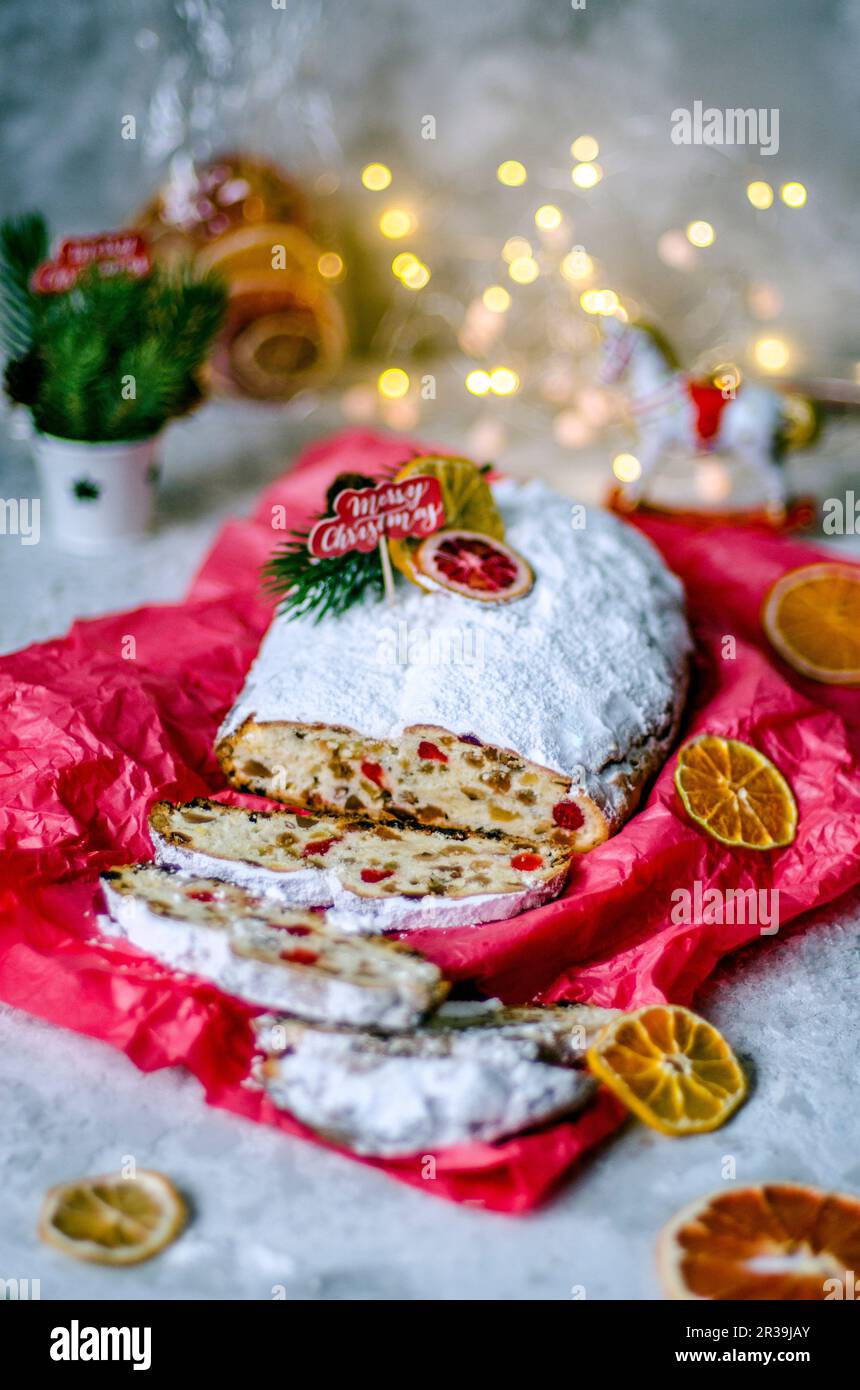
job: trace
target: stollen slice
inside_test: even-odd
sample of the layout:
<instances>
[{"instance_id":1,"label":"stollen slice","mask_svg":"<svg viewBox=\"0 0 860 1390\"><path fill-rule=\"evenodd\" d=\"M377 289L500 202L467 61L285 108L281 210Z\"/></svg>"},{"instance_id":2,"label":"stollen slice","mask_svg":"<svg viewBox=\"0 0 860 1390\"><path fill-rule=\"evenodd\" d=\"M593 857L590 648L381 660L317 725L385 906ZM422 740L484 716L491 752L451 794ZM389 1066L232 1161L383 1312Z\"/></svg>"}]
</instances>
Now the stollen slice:
<instances>
[{"instance_id":1,"label":"stollen slice","mask_svg":"<svg viewBox=\"0 0 860 1390\"><path fill-rule=\"evenodd\" d=\"M201 798L185 804L155 803L150 815L150 830L158 861L246 886L253 891L276 893L295 905L328 907L331 924L366 933L470 925L509 917L556 897L566 881L571 851L567 845L535 844L498 833L481 836L467 832L394 825L357 818L303 815L285 811L250 811Z\"/></svg>"},{"instance_id":2,"label":"stollen slice","mask_svg":"<svg viewBox=\"0 0 860 1390\"><path fill-rule=\"evenodd\" d=\"M271 1100L327 1139L360 1155L392 1157L431 1152L458 1144L501 1139L577 1111L595 1096L596 1083L577 1063L609 1012L572 1007L542 1011L493 1009L465 1017L461 1005L446 1017L445 1006L427 1025L396 1037L378 1037L365 1032L315 1027L284 1018L257 1019L259 1048L265 1054L258 1075Z\"/></svg>"},{"instance_id":3,"label":"stollen slice","mask_svg":"<svg viewBox=\"0 0 860 1390\"><path fill-rule=\"evenodd\" d=\"M437 967L407 947L385 940L344 934L334 929L322 914L260 898L235 885L147 863L116 868L102 875L102 889L112 920L103 924L106 931L134 944L168 966L207 978L230 994L262 1008L283 1010L309 1020L394 1031L411 1028L444 998L448 988Z\"/></svg>"}]
</instances>

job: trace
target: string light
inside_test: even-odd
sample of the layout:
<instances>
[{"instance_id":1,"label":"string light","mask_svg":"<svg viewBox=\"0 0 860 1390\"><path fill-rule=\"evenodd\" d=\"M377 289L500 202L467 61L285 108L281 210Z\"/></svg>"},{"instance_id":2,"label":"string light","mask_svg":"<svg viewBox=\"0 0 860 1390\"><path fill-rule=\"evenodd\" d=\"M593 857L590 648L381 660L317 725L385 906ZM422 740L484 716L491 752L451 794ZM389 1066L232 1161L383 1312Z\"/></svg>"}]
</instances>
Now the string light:
<instances>
[{"instance_id":1,"label":"string light","mask_svg":"<svg viewBox=\"0 0 860 1390\"><path fill-rule=\"evenodd\" d=\"M762 369L771 372L779 372L787 366L790 354L787 345L781 338L761 338L754 344L754 352L755 360Z\"/></svg>"},{"instance_id":2,"label":"string light","mask_svg":"<svg viewBox=\"0 0 860 1390\"><path fill-rule=\"evenodd\" d=\"M687 237L691 244L701 249L709 247L715 239L714 227L708 222L703 220L696 220L687 225L686 232Z\"/></svg>"},{"instance_id":3,"label":"string light","mask_svg":"<svg viewBox=\"0 0 860 1390\"><path fill-rule=\"evenodd\" d=\"M490 391L491 387L490 375L486 371L480 370L473 370L468 373L466 377L465 384L468 391L472 394L480 396L485 395Z\"/></svg>"},{"instance_id":4,"label":"string light","mask_svg":"<svg viewBox=\"0 0 860 1390\"><path fill-rule=\"evenodd\" d=\"M515 187L524 184L527 178L527 172L525 166L518 160L508 160L501 163L497 169L497 177L500 183L506 186Z\"/></svg>"},{"instance_id":5,"label":"string light","mask_svg":"<svg viewBox=\"0 0 860 1390\"><path fill-rule=\"evenodd\" d=\"M612 470L616 478L621 482L626 483L635 482L640 478L642 470L640 462L634 455L625 452L617 455L612 464Z\"/></svg>"},{"instance_id":6,"label":"string light","mask_svg":"<svg viewBox=\"0 0 860 1390\"><path fill-rule=\"evenodd\" d=\"M594 264L592 259L582 248L571 250L563 259L561 265L561 275L570 282L575 283L588 279L594 273Z\"/></svg>"},{"instance_id":7,"label":"string light","mask_svg":"<svg viewBox=\"0 0 860 1390\"><path fill-rule=\"evenodd\" d=\"M515 393L520 383L518 374L510 368L498 367L492 370L489 375L490 388L496 395L509 395Z\"/></svg>"},{"instance_id":8,"label":"string light","mask_svg":"<svg viewBox=\"0 0 860 1390\"><path fill-rule=\"evenodd\" d=\"M380 394L387 399L398 399L406 395L409 389L410 381L408 374L400 368L389 368L382 372L378 379L378 389Z\"/></svg>"},{"instance_id":9,"label":"string light","mask_svg":"<svg viewBox=\"0 0 860 1390\"><path fill-rule=\"evenodd\" d=\"M362 169L361 178L363 186L370 191L381 191L387 188L392 182L392 174L390 169L382 163L370 163Z\"/></svg>"},{"instance_id":10,"label":"string light","mask_svg":"<svg viewBox=\"0 0 860 1390\"><path fill-rule=\"evenodd\" d=\"M546 204L538 208L534 215L534 220L537 227L544 231L555 231L561 226L563 216L561 211L556 205Z\"/></svg>"},{"instance_id":11,"label":"string light","mask_svg":"<svg viewBox=\"0 0 860 1390\"><path fill-rule=\"evenodd\" d=\"M482 297L482 301L485 307L494 313L503 313L510 307L511 297L509 293L503 286L493 285L484 290Z\"/></svg>"},{"instance_id":12,"label":"string light","mask_svg":"<svg viewBox=\"0 0 860 1390\"><path fill-rule=\"evenodd\" d=\"M765 210L772 206L774 195L771 185L765 181L756 180L748 184L746 191L748 199L752 206L759 210Z\"/></svg>"},{"instance_id":13,"label":"string light","mask_svg":"<svg viewBox=\"0 0 860 1390\"><path fill-rule=\"evenodd\" d=\"M593 136L587 134L578 137L574 140L570 148L570 153L576 161L588 163L596 159L599 153L599 143Z\"/></svg>"},{"instance_id":14,"label":"string light","mask_svg":"<svg viewBox=\"0 0 860 1390\"><path fill-rule=\"evenodd\" d=\"M576 186L581 189L589 189L595 186L603 177L603 172L600 166L594 163L583 162L574 166L571 172L571 179Z\"/></svg>"},{"instance_id":15,"label":"string light","mask_svg":"<svg viewBox=\"0 0 860 1390\"><path fill-rule=\"evenodd\" d=\"M428 267L422 262L416 260L407 266L401 275L401 281L408 289L416 291L424 288L431 278L431 273Z\"/></svg>"},{"instance_id":16,"label":"string light","mask_svg":"<svg viewBox=\"0 0 860 1390\"><path fill-rule=\"evenodd\" d=\"M530 284L538 277L540 270L538 263L531 255L518 257L509 264L509 275L517 284Z\"/></svg>"},{"instance_id":17,"label":"string light","mask_svg":"<svg viewBox=\"0 0 860 1390\"><path fill-rule=\"evenodd\" d=\"M401 208L392 208L384 211L379 220L379 228L383 235L389 238L394 239L407 235L414 229L415 224L414 219L409 212Z\"/></svg>"},{"instance_id":18,"label":"string light","mask_svg":"<svg viewBox=\"0 0 860 1390\"><path fill-rule=\"evenodd\" d=\"M788 206L792 208L800 208L804 206L807 200L807 190L803 184L797 181L785 183L780 190L780 196L783 202Z\"/></svg>"},{"instance_id":19,"label":"string light","mask_svg":"<svg viewBox=\"0 0 860 1390\"><path fill-rule=\"evenodd\" d=\"M508 239L505 243L502 249L502 257L509 263L520 258L527 258L532 256L532 245L524 238L519 236L515 236Z\"/></svg>"},{"instance_id":20,"label":"string light","mask_svg":"<svg viewBox=\"0 0 860 1390\"><path fill-rule=\"evenodd\" d=\"M323 278L330 279L337 279L343 273L344 267L344 263L340 255L334 252L326 252L319 256L317 264L318 271Z\"/></svg>"},{"instance_id":21,"label":"string light","mask_svg":"<svg viewBox=\"0 0 860 1390\"><path fill-rule=\"evenodd\" d=\"M419 264L418 259L412 252L402 252L397 254L392 261L391 266L392 271L397 278L401 278L412 266Z\"/></svg>"},{"instance_id":22,"label":"string light","mask_svg":"<svg viewBox=\"0 0 860 1390\"><path fill-rule=\"evenodd\" d=\"M619 300L616 292L609 289L601 290L591 289L583 292L580 296L579 303L586 313L605 316L614 314L619 308Z\"/></svg>"}]
</instances>

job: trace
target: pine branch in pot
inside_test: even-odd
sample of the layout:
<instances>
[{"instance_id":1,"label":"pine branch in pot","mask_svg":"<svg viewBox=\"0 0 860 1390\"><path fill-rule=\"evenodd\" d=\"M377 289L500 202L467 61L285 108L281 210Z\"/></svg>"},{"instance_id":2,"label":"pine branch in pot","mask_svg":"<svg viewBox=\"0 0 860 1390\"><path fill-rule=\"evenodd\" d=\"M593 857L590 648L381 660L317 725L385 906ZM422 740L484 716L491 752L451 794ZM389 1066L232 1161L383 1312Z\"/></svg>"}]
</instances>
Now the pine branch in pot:
<instances>
[{"instance_id":1,"label":"pine branch in pot","mask_svg":"<svg viewBox=\"0 0 860 1390\"><path fill-rule=\"evenodd\" d=\"M48 232L42 216L34 214L0 225L0 333L6 354L5 387L10 400L29 409L35 429L35 458L57 541L66 549L88 552L108 549L142 537L151 522L158 471L157 452L161 432L170 420L187 412L202 400L202 371L225 314L226 290L218 278L152 267L145 243L138 232L117 232L63 242L54 260L48 260Z\"/></svg>"}]
</instances>

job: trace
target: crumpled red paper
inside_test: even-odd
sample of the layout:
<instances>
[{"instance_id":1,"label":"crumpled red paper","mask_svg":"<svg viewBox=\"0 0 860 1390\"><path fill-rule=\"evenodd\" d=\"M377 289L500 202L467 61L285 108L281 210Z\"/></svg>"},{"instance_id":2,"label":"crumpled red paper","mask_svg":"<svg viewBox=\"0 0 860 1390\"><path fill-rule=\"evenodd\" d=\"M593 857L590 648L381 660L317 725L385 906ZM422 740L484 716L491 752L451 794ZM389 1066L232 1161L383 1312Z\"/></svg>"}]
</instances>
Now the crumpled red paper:
<instances>
[{"instance_id":1,"label":"crumpled red paper","mask_svg":"<svg viewBox=\"0 0 860 1390\"><path fill-rule=\"evenodd\" d=\"M121 1048L142 1071L181 1063L198 1077L210 1103L321 1142L244 1082L252 1050L249 1009L203 982L175 976L131 949L98 939L96 875L111 864L151 855L145 816L153 798L217 793L225 785L211 753L215 732L241 685L272 611L258 588L259 566L283 534L271 524L304 525L320 507L326 486L339 469L376 473L422 450L416 443L352 431L308 449L294 469L265 491L252 518L225 526L184 601L75 624L67 636L0 659L0 833L4 850L0 896L0 999ZM411 938L450 975L509 1001L585 1000L627 1008L662 999L687 1003L724 954L759 938L757 923L680 922L673 892L694 887L778 889L780 925L840 895L860 880L860 693L803 680L770 650L757 620L763 594L780 573L820 557L808 547L764 532L649 518L637 520L685 583L697 648L697 672L683 736L705 731L742 738L764 751L790 780L799 806L798 838L787 850L765 854L727 850L689 823L673 789L671 756L638 814L611 840L577 861L564 898L505 922ZM585 1152L620 1124L621 1108L605 1092L584 1115L521 1138L448 1150L437 1156L434 1178L418 1157L374 1165L428 1192L509 1212L531 1208Z\"/></svg>"}]
</instances>

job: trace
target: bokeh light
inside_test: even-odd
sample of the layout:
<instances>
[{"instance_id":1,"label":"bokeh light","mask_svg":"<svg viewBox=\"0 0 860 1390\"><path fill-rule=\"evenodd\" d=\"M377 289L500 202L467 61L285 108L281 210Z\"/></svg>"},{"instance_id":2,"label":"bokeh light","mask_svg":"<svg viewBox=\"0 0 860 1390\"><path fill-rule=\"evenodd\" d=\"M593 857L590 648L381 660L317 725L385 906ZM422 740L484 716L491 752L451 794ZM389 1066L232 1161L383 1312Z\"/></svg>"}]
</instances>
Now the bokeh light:
<instances>
[{"instance_id":1,"label":"bokeh light","mask_svg":"<svg viewBox=\"0 0 860 1390\"><path fill-rule=\"evenodd\" d=\"M774 200L774 194L771 185L765 181L757 180L749 183L746 190L748 199L752 206L760 211L771 207Z\"/></svg>"},{"instance_id":2,"label":"bokeh light","mask_svg":"<svg viewBox=\"0 0 860 1390\"><path fill-rule=\"evenodd\" d=\"M326 252L320 255L317 264L318 271L323 278L330 279L338 279L344 271L344 263L341 257L335 252Z\"/></svg>"},{"instance_id":3,"label":"bokeh light","mask_svg":"<svg viewBox=\"0 0 860 1390\"><path fill-rule=\"evenodd\" d=\"M507 289L499 285L488 286L483 293L482 300L485 307L495 313L504 313L509 307L511 303L511 297Z\"/></svg>"},{"instance_id":4,"label":"bokeh light","mask_svg":"<svg viewBox=\"0 0 860 1390\"><path fill-rule=\"evenodd\" d=\"M612 464L612 470L615 476L620 482L627 483L636 481L640 478L642 470L639 460L632 454L624 452L616 456Z\"/></svg>"},{"instance_id":5,"label":"bokeh light","mask_svg":"<svg viewBox=\"0 0 860 1390\"><path fill-rule=\"evenodd\" d=\"M807 190L803 184L799 182L794 181L783 184L780 190L780 197L787 206L797 209L803 207L807 201Z\"/></svg>"},{"instance_id":6,"label":"bokeh light","mask_svg":"<svg viewBox=\"0 0 860 1390\"><path fill-rule=\"evenodd\" d=\"M371 191L382 191L392 183L392 174L390 169L382 163L370 163L363 168L361 175L361 180L364 187Z\"/></svg>"},{"instance_id":7,"label":"bokeh light","mask_svg":"<svg viewBox=\"0 0 860 1390\"><path fill-rule=\"evenodd\" d=\"M527 172L525 166L518 160L508 160L501 163L497 169L497 177L500 183L506 186L513 187L519 186L525 183L527 178Z\"/></svg>"},{"instance_id":8,"label":"bokeh light","mask_svg":"<svg viewBox=\"0 0 860 1390\"><path fill-rule=\"evenodd\" d=\"M403 397L409 389L410 381L408 374L400 368L389 368L382 372L378 379L378 390L381 395L389 399L397 399Z\"/></svg>"},{"instance_id":9,"label":"bokeh light","mask_svg":"<svg viewBox=\"0 0 860 1390\"><path fill-rule=\"evenodd\" d=\"M754 346L754 356L757 363L763 370L770 372L778 372L782 370L788 365L790 354L787 344L781 338L771 337L765 337L757 340Z\"/></svg>"},{"instance_id":10,"label":"bokeh light","mask_svg":"<svg viewBox=\"0 0 860 1390\"><path fill-rule=\"evenodd\" d=\"M589 189L595 186L603 177L603 172L598 164L584 162L575 165L571 172L571 179L576 186L581 189Z\"/></svg>"},{"instance_id":11,"label":"bokeh light","mask_svg":"<svg viewBox=\"0 0 860 1390\"><path fill-rule=\"evenodd\" d=\"M543 231L553 231L558 229L562 223L563 217L561 210L557 206L550 204L545 204L537 209L534 215L535 225Z\"/></svg>"},{"instance_id":12,"label":"bokeh light","mask_svg":"<svg viewBox=\"0 0 860 1390\"><path fill-rule=\"evenodd\" d=\"M709 222L702 220L697 220L687 224L686 235L690 243L698 248L706 248L712 245L715 239L715 232L713 227Z\"/></svg>"},{"instance_id":13,"label":"bokeh light","mask_svg":"<svg viewBox=\"0 0 860 1390\"><path fill-rule=\"evenodd\" d=\"M532 256L519 256L509 264L509 275L517 284L530 284L539 276L540 270L538 263Z\"/></svg>"},{"instance_id":14,"label":"bokeh light","mask_svg":"<svg viewBox=\"0 0 860 1390\"><path fill-rule=\"evenodd\" d=\"M587 163L596 159L599 153L599 143L593 136L585 134L578 137L574 140L570 148L570 152L574 159L579 162Z\"/></svg>"},{"instance_id":15,"label":"bokeh light","mask_svg":"<svg viewBox=\"0 0 860 1390\"><path fill-rule=\"evenodd\" d=\"M384 211L379 220L379 228L384 236L394 239L407 235L414 229L415 223L413 216L407 210L400 208L391 208Z\"/></svg>"}]
</instances>

